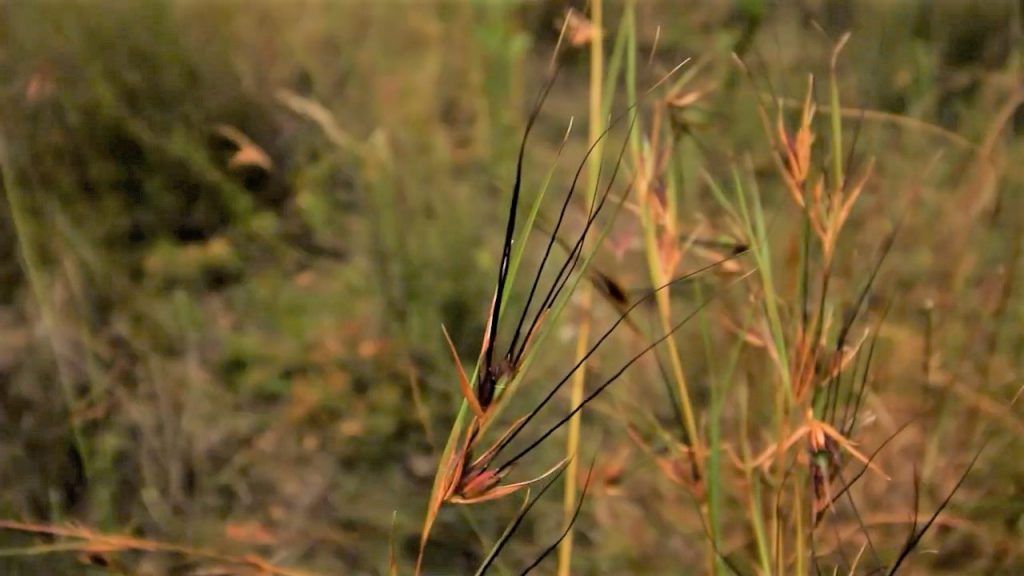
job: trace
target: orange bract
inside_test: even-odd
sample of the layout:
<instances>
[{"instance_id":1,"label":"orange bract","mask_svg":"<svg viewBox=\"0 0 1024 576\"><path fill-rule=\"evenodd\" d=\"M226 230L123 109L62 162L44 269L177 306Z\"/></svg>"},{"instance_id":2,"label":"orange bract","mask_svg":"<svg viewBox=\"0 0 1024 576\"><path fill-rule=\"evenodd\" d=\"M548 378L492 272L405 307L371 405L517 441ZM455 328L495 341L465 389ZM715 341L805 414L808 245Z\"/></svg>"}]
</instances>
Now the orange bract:
<instances>
[{"instance_id":1,"label":"orange bract","mask_svg":"<svg viewBox=\"0 0 1024 576\"><path fill-rule=\"evenodd\" d=\"M749 464L751 468L765 466L770 462L776 454L786 452L797 442L806 436L811 454L829 450L828 441L830 439L861 462L886 479L891 479L868 458L855 448L855 444L844 436L831 425L816 419L812 410L808 409L805 422L783 442L775 444L766 449Z\"/></svg>"}]
</instances>

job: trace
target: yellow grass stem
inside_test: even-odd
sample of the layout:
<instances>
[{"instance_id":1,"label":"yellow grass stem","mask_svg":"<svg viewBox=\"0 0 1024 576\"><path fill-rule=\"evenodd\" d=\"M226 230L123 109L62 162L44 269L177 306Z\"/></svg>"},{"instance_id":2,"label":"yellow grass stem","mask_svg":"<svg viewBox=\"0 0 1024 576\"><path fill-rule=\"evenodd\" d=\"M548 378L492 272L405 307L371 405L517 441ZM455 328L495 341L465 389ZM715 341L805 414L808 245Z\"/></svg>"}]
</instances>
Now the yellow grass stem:
<instances>
[{"instance_id":1,"label":"yellow grass stem","mask_svg":"<svg viewBox=\"0 0 1024 576\"><path fill-rule=\"evenodd\" d=\"M589 131L588 142L593 143L597 141L602 131L603 122L602 107L602 94L604 71L603 30L603 13L601 0L594 0L591 6L591 19L595 34L590 43ZM573 517L577 496L578 458L574 457L578 451L581 414L577 413L570 421L565 454L569 459L563 495L563 520L567 528ZM576 354L577 361L583 358L588 349L590 326L589 314L592 301L592 286L585 283L580 294L580 307L582 315L577 339ZM570 575L574 535L571 527L558 548L558 576ZM588 189L592 191L587 200L588 212L593 204L598 185L598 178L603 146L598 144L594 152L594 158L588 167ZM571 385L571 404L574 408L583 401L586 369L585 363L574 373Z\"/></svg>"},{"instance_id":2,"label":"yellow grass stem","mask_svg":"<svg viewBox=\"0 0 1024 576\"><path fill-rule=\"evenodd\" d=\"M803 500L800 487L806 485L802 482L802 478L798 478L793 487L794 513L795 520L794 533L794 538L796 569L796 574L808 574L805 564L805 540L803 518L804 514L803 509ZM813 539L813 534L808 537Z\"/></svg>"}]
</instances>

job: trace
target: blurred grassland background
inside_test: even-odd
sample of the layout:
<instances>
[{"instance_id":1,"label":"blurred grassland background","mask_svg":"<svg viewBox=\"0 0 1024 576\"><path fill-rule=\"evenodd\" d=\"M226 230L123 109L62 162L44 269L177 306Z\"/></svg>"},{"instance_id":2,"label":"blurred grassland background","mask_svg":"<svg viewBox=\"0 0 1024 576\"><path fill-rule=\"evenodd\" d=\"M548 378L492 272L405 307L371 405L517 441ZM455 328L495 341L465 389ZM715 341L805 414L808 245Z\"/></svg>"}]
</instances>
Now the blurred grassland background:
<instances>
[{"instance_id":1,"label":"blurred grassland background","mask_svg":"<svg viewBox=\"0 0 1024 576\"><path fill-rule=\"evenodd\" d=\"M43 525L79 522L92 529L240 555L253 554L322 574L384 574L392 537L404 566L414 557L437 457L460 396L439 326L444 323L465 358L474 358L484 328L523 119L554 49L563 2L153 2L4 2L0 7L0 134L4 200L0 205L0 517ZM779 262L793 261L799 228L774 169L755 103L769 91L799 101L809 72L826 79L833 38L853 32L839 67L843 102L874 113L846 117L860 154L877 158L876 174L846 229L837 262L836 285L852 299L883 235L901 216L906 220L878 289L893 304L875 367L873 409L887 426L900 414L919 413L924 425L893 442L894 500L912 504L910 461L923 476L922 502L933 505L953 484L990 425L994 439L914 573L1020 573L1024 566L1024 468L1021 411L1006 408L1024 365L1024 296L1016 285L1024 220L1024 15L1018 2L761 1L637 2L639 54L658 46L646 83L688 56L702 60L697 82L709 93L686 113L679 163L728 179L731 161L749 161L758 178ZM640 366L584 422L586 445L609 462L629 462L614 490L595 491L579 526L574 573L677 573L680 565L699 562L704 536L687 495L661 477L630 441L618 413L660 401L656 369ZM571 51L527 153L527 191L541 182L571 116L578 121L552 189L563 192L584 149L587 94L586 51ZM428 557L436 573L464 573L480 561L482 535L499 533L515 504L505 502L493 514L441 516ZM9 574L108 573L75 554L43 554L47 540L18 530L0 531L0 573ZM117 556L134 574L195 574L218 559L138 550ZM505 557L517 567L562 521L556 498L536 511ZM717 213L704 182L681 175L683 229ZM541 356L537 375L564 372L572 345L570 317L565 334ZM643 288L641 266L602 255L624 286ZM596 360L602 371L640 345L627 335ZM701 399L704 351L683 356ZM730 58L735 50L757 74L753 86ZM606 28L614 31L621 4L608 2ZM702 351L697 330L679 336Z\"/></svg>"}]
</instances>

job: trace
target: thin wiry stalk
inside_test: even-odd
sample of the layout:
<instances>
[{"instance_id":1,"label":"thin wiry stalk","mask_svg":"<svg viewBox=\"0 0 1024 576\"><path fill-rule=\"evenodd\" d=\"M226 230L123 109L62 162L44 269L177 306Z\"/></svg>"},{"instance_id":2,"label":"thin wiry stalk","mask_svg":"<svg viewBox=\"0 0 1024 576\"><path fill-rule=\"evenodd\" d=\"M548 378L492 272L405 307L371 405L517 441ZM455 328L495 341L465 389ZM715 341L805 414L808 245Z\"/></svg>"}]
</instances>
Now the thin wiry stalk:
<instances>
[{"instance_id":1,"label":"thin wiry stalk","mask_svg":"<svg viewBox=\"0 0 1024 576\"><path fill-rule=\"evenodd\" d=\"M550 307L564 288L577 264L582 254L582 247L588 229L605 204L623 161L628 138L623 139L623 144L618 156L608 185L595 210L593 207L582 236L578 239L571 252L575 252L575 258L564 278L562 276L565 266L560 270L552 287L554 291L549 293L541 304L542 309ZM627 135L632 133L635 127L637 117L634 113L627 131ZM633 189L633 183L630 183L623 195L624 200ZM532 325L536 324L539 318L535 318Z\"/></svg>"},{"instance_id":2,"label":"thin wiry stalk","mask_svg":"<svg viewBox=\"0 0 1024 576\"><path fill-rule=\"evenodd\" d=\"M671 385L671 379L668 370L660 356L655 353L656 365L658 368L660 377L663 382L672 405L673 415L676 421L682 421L683 417L683 411L677 389ZM689 438L686 428L680 429L680 439L686 446L692 446L693 440Z\"/></svg>"},{"instance_id":3,"label":"thin wiry stalk","mask_svg":"<svg viewBox=\"0 0 1024 576\"><path fill-rule=\"evenodd\" d=\"M721 550L714 538L705 520L703 515L699 513L699 509L701 502L695 498L692 492L688 492L694 504L698 509L698 518L705 536L710 543L711 548L717 559L733 573L737 576L743 576L743 574L732 560L729 559Z\"/></svg>"},{"instance_id":4,"label":"thin wiry stalk","mask_svg":"<svg viewBox=\"0 0 1024 576\"><path fill-rule=\"evenodd\" d=\"M512 441L547 404L564 384L569 381L573 374L584 365L587 359L598 350L601 346L626 319L630 313L642 304L656 295L659 291L694 278L702 273L739 256L739 255L732 255L702 267L694 271L671 280L660 286L649 291L626 309L612 325L592 346L585 356L579 360L575 364L562 379L553 386L545 396L498 446L495 452L495 457ZM661 337L658 342L663 341L668 335ZM648 348L653 348L654 344Z\"/></svg>"},{"instance_id":5,"label":"thin wiry stalk","mask_svg":"<svg viewBox=\"0 0 1024 576\"><path fill-rule=\"evenodd\" d=\"M851 564L846 556L839 528L834 522L832 526L835 537L837 541L835 552L839 557L839 565L836 569L842 568ZM813 550L815 525L812 525L809 539L812 545L812 554L814 554Z\"/></svg>"},{"instance_id":6,"label":"thin wiry stalk","mask_svg":"<svg viewBox=\"0 0 1024 576\"><path fill-rule=\"evenodd\" d=\"M834 352L837 361L842 362L843 350L852 327L863 308L869 294L882 266L893 246L898 229L896 229L884 241L881 250L881 254L871 272L865 285L862 289L851 313L842 326L838 335ZM834 418L839 395L838 386L838 376L831 378L836 381L836 385L828 387L826 394L826 413L825 418L830 421ZM831 416L827 415L831 411Z\"/></svg>"},{"instance_id":7,"label":"thin wiry stalk","mask_svg":"<svg viewBox=\"0 0 1024 576\"><path fill-rule=\"evenodd\" d=\"M568 193L559 212L559 216L546 248L534 280L520 319L515 330L509 352L511 353L523 333L522 328L537 287L541 275L546 264L556 236L563 220L567 207L590 156L611 131L616 126L627 116L632 116L630 131L632 134L632 126L635 121L635 111L645 100L667 80L691 60L687 58L678 64L650 87L638 98L634 98L627 108L609 121L607 127L594 139L577 168ZM537 324L545 308L549 309L555 298L551 298L546 307L542 306L525 334L530 334ZM513 365L517 365L523 354L522 349L513 359ZM621 158L616 163L615 171L618 171ZM492 333L496 332L495 323L492 323ZM493 347L493 336L490 343Z\"/></svg>"},{"instance_id":8,"label":"thin wiry stalk","mask_svg":"<svg viewBox=\"0 0 1024 576\"><path fill-rule=\"evenodd\" d=\"M573 129L574 119L570 117L567 128L557 149L555 155L545 179L536 198L535 198L526 222L524 232L518 241L518 245L514 250L509 269L509 278L516 278L519 266L522 260L527 245L545 197ZM507 300L510 292L506 292L502 306L507 305Z\"/></svg>"},{"instance_id":9,"label":"thin wiry stalk","mask_svg":"<svg viewBox=\"0 0 1024 576\"><path fill-rule=\"evenodd\" d=\"M864 536L869 549L877 564L881 564L881 560L870 534L856 504L850 489L860 476L848 484L845 480L841 470L838 474L839 481L843 483L843 487L842 491L846 498L861 531Z\"/></svg>"},{"instance_id":10,"label":"thin wiry stalk","mask_svg":"<svg viewBox=\"0 0 1024 576\"><path fill-rule=\"evenodd\" d=\"M521 187L526 142L543 105L557 78L558 68L553 65L548 81L540 92L530 113L520 146L517 161L516 174L499 270L494 302L489 322L488 334L484 336L486 345L474 371L473 378L476 382L478 403L483 404L484 399L489 404L493 398L497 379L492 369L493 351L501 310L504 304L504 288L509 279L510 254ZM420 573L429 534L439 508L436 508L444 491L447 464L452 457L464 429L464 423L468 409L468 401L464 399L459 409L442 453L439 466L432 486L430 500L431 504L425 519L414 574ZM475 436L479 427L469 433Z\"/></svg>"},{"instance_id":11,"label":"thin wiry stalk","mask_svg":"<svg viewBox=\"0 0 1024 576\"><path fill-rule=\"evenodd\" d=\"M876 548L853 498L850 490L864 475L870 467L870 465L887 445L914 422L914 418L906 422L882 442L868 458L868 462L847 482L841 471L837 474L841 484L841 488L832 497L827 505L828 510L834 509L835 503L841 498L845 496L849 503L861 530L865 537L867 550L869 549L876 564L880 566L885 566Z\"/></svg>"},{"instance_id":12,"label":"thin wiry stalk","mask_svg":"<svg viewBox=\"0 0 1024 576\"><path fill-rule=\"evenodd\" d=\"M634 98L632 104L611 122L615 123L635 109L669 79L691 60L688 58L683 60L666 73L656 82L650 86L640 98ZM513 371L514 375L509 381L505 390L505 394L511 394L522 380L526 372L529 362L528 355L523 353L513 366L509 366ZM475 372L479 384L480 380L485 378L488 386L495 386L503 371L492 365L484 365ZM454 437L461 425L467 411L464 403L461 407L444 455L448 456L454 441ZM552 312L544 317L550 319L558 316L566 302L564 298L560 301L553 301L547 306ZM485 429L489 422L494 420L502 409L503 405L499 403L491 417L483 425ZM589 264L591 259L596 252L596 248L585 257L582 266L584 270ZM538 345L549 335L550 331L541 330L537 339ZM603 239L609 229L607 224L598 236ZM622 197L616 207L616 215L626 197ZM532 329L526 333L526 338L532 338ZM568 289L574 290L578 277ZM492 332L494 329L492 321L488 332ZM485 376L486 372L491 372L491 376ZM493 346L493 338L489 344Z\"/></svg>"},{"instance_id":13,"label":"thin wiry stalk","mask_svg":"<svg viewBox=\"0 0 1024 576\"><path fill-rule=\"evenodd\" d=\"M528 119L520 145L516 165L516 172L501 259L499 265L494 308L490 322L490 332L488 336L488 342L484 356L484 369L479 373L478 394L481 405L486 408L493 399L495 381L492 383L493 352L498 330L504 291L505 290L513 240L515 233L515 225L522 182L522 174L526 147L529 136L538 117L543 104L555 83L558 69L556 68L535 102Z\"/></svg>"},{"instance_id":14,"label":"thin wiry stalk","mask_svg":"<svg viewBox=\"0 0 1024 576\"><path fill-rule=\"evenodd\" d=\"M590 157L613 127L609 127L601 133L596 140L592 142L578 166L568 192L563 200L555 226L552 232L534 277L527 299L510 343L508 357L511 358L511 354L521 336L523 327L542 275L546 266L555 242L554 238L559 232L569 205L574 194L580 177ZM562 269L573 259L571 253ZM589 225L581 237L585 237Z\"/></svg>"},{"instance_id":15,"label":"thin wiry stalk","mask_svg":"<svg viewBox=\"0 0 1024 576\"><path fill-rule=\"evenodd\" d=\"M893 576L917 546L938 517L952 501L952 499L966 480L971 471L987 446L987 442L978 449L952 489L943 500L920 530L916 530L916 513L912 531L888 573L889 576Z\"/></svg>"},{"instance_id":16,"label":"thin wiry stalk","mask_svg":"<svg viewBox=\"0 0 1024 576\"><path fill-rule=\"evenodd\" d=\"M881 332L892 305L892 300L889 300L877 324L869 346L863 370L861 374L861 380L859 388L851 385L845 404L842 429L843 435L849 437L854 429L867 387L868 379L877 343ZM854 393L856 387L855 400L851 397ZM852 415L850 413L852 406Z\"/></svg>"},{"instance_id":17,"label":"thin wiry stalk","mask_svg":"<svg viewBox=\"0 0 1024 576\"><path fill-rule=\"evenodd\" d=\"M516 517L499 539L475 573L476 576L482 576L487 572L497 559L504 548L514 535L527 515L548 490L565 472L565 467L562 467L553 477L544 484L533 499L529 500L525 506L518 512Z\"/></svg>"},{"instance_id":18,"label":"thin wiry stalk","mask_svg":"<svg viewBox=\"0 0 1024 576\"><path fill-rule=\"evenodd\" d=\"M916 420L912 419L902 425L891 435L886 438L874 451L868 458L865 464L854 476L850 482L844 484L840 490L833 495L830 505L833 505L840 498L870 469L870 465L886 446L890 442L910 426L910 424Z\"/></svg>"},{"instance_id":19,"label":"thin wiry stalk","mask_svg":"<svg viewBox=\"0 0 1024 576\"><path fill-rule=\"evenodd\" d=\"M535 448L565 424L613 383L630 367L642 357L672 336L717 297L720 293L716 293L703 301L691 312L664 334L636 354L603 383L593 390L583 401L540 436L498 468L499 472L506 469ZM530 413L530 417L536 414L539 408Z\"/></svg>"},{"instance_id":20,"label":"thin wiry stalk","mask_svg":"<svg viewBox=\"0 0 1024 576\"><path fill-rule=\"evenodd\" d=\"M561 293L579 262L587 236L595 220L604 207L618 174L624 156L625 140L607 186L597 203L593 205L583 230L567 256L540 305L525 334L530 334L535 330L546 311L550 309ZM575 177L554 229L550 233L550 238L543 258L539 267L508 351L508 358L516 366L526 351L526 343L517 351L513 353L544 267L556 238L571 195L576 183ZM629 128L629 132L633 131L637 114L633 114ZM609 133L610 127L599 137L603 138ZM580 169L586 164L586 156ZM594 150L595 143L587 154Z\"/></svg>"},{"instance_id":21,"label":"thin wiry stalk","mask_svg":"<svg viewBox=\"0 0 1024 576\"><path fill-rule=\"evenodd\" d=\"M529 573L548 557L564 540L571 531L579 516L585 499L587 494L594 466L593 458L582 490L576 506L566 526L560 536L551 544L530 564L520 573L523 576Z\"/></svg>"},{"instance_id":22,"label":"thin wiry stalk","mask_svg":"<svg viewBox=\"0 0 1024 576\"><path fill-rule=\"evenodd\" d=\"M848 425L845 430L844 435L848 436L852 433L856 426L861 407L867 391L868 376L874 355L878 339L878 334L876 333L869 348L861 383L857 393L850 420Z\"/></svg>"},{"instance_id":23,"label":"thin wiry stalk","mask_svg":"<svg viewBox=\"0 0 1024 576\"><path fill-rule=\"evenodd\" d=\"M861 108L854 124L854 133L849 151L845 163L847 167L843 185L845 190L850 175L856 171L855 166L856 155L855 154L861 135L867 113L867 108ZM876 45L876 54L869 77L878 77L880 65L883 60L882 55L883 47L887 45L885 41L886 35L886 29L883 23L880 42ZM839 113L842 114L842 108Z\"/></svg>"}]
</instances>

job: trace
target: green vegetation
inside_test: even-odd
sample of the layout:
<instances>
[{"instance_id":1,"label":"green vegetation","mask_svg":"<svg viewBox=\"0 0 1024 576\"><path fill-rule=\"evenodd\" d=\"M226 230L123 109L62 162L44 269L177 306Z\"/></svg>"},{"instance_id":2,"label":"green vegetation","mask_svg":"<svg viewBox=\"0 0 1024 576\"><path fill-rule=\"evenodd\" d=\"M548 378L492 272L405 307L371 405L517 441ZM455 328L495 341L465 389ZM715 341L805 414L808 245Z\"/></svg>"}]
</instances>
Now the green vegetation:
<instances>
[{"instance_id":1,"label":"green vegetation","mask_svg":"<svg viewBox=\"0 0 1024 576\"><path fill-rule=\"evenodd\" d=\"M1024 570L1023 407L1015 403L1024 369L1024 164L1024 14L1014 2L661 2L592 0L585 15L559 2L149 2L9 2L0 6L0 171L0 574L412 574L492 573L517 574L536 561L543 574L870 574L1015 574ZM497 315L487 313L502 278ZM505 240L511 204L517 224Z\"/></svg>"}]
</instances>

